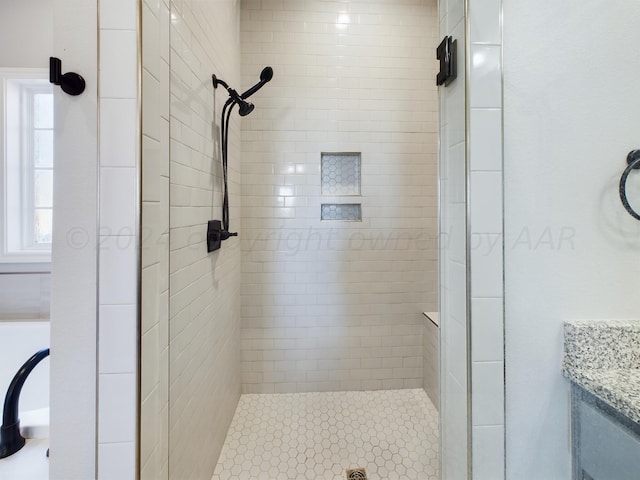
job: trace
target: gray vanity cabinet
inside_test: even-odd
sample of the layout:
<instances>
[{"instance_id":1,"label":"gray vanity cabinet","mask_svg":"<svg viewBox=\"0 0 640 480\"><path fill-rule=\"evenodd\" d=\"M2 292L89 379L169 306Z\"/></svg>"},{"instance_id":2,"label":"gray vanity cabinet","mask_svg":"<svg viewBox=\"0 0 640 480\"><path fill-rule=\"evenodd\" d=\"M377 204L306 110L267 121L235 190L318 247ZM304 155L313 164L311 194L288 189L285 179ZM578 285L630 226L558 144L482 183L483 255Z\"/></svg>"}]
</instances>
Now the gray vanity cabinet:
<instances>
[{"instance_id":1,"label":"gray vanity cabinet","mask_svg":"<svg viewBox=\"0 0 640 480\"><path fill-rule=\"evenodd\" d=\"M572 388L572 434L573 456L573 480L640 480L640 425L620 413L591 394L574 384Z\"/></svg>"}]
</instances>

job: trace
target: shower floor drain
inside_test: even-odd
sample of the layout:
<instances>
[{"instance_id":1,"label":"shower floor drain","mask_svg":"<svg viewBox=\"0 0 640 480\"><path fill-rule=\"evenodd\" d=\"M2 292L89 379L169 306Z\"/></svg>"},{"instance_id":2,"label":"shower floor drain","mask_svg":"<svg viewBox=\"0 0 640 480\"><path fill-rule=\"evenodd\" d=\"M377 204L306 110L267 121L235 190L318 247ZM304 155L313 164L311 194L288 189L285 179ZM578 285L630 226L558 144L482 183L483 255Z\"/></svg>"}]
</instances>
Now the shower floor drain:
<instances>
[{"instance_id":1,"label":"shower floor drain","mask_svg":"<svg viewBox=\"0 0 640 480\"><path fill-rule=\"evenodd\" d=\"M367 480L367 476L365 470L366 469L349 469L351 470L347 470L347 480Z\"/></svg>"}]
</instances>

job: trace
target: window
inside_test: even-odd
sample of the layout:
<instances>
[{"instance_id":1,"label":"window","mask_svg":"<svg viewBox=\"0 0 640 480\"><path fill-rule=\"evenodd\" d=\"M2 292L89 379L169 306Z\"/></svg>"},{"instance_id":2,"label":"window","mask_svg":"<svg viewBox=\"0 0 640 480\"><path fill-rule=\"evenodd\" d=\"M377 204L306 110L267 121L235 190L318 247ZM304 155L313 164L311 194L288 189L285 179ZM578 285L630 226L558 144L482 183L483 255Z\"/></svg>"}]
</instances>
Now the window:
<instances>
[{"instance_id":1,"label":"window","mask_svg":"<svg viewBox=\"0 0 640 480\"><path fill-rule=\"evenodd\" d=\"M53 148L53 92L48 80L48 72L39 70L0 70L1 91L0 104L2 114L0 118L1 174L0 218L2 229L0 237L0 263L17 263L50 262L52 234L53 182L54 153Z\"/></svg>"}]
</instances>

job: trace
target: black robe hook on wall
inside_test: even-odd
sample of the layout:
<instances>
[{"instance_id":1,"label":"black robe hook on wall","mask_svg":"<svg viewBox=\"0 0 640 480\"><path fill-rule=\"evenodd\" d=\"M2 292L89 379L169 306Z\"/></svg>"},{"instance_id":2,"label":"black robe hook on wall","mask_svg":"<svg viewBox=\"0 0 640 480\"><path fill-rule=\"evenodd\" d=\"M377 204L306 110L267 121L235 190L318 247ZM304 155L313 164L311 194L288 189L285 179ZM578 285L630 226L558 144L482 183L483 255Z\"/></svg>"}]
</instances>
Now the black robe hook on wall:
<instances>
[{"instance_id":1,"label":"black robe hook on wall","mask_svg":"<svg viewBox=\"0 0 640 480\"><path fill-rule=\"evenodd\" d=\"M81 75L73 72L62 74L61 59L54 57L50 57L50 83L60 86L64 92L70 95L75 96L79 95L84 92L86 85L85 81Z\"/></svg>"}]
</instances>

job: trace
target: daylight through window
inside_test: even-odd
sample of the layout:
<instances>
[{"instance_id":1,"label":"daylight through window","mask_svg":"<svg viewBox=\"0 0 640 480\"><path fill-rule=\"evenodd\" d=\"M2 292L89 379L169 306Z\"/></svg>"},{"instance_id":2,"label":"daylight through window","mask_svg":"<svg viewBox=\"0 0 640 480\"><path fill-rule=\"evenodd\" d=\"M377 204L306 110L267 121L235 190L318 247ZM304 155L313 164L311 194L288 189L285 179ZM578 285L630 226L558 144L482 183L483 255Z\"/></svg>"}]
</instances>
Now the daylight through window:
<instances>
[{"instance_id":1,"label":"daylight through window","mask_svg":"<svg viewBox=\"0 0 640 480\"><path fill-rule=\"evenodd\" d=\"M0 260L5 263L49 262L52 238L54 153L53 146L53 93L45 72L3 71L2 76L2 140L2 214L3 234L1 240Z\"/></svg>"}]
</instances>

